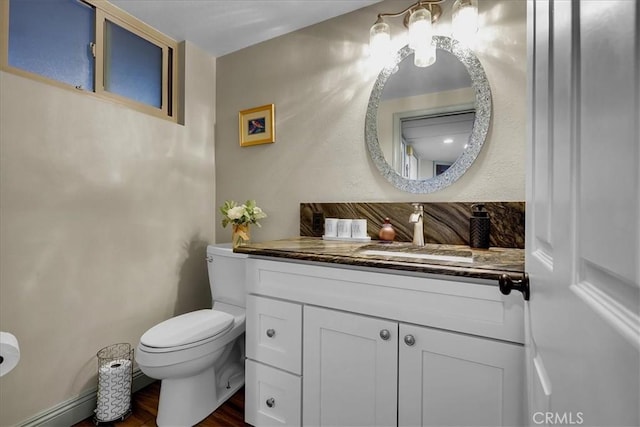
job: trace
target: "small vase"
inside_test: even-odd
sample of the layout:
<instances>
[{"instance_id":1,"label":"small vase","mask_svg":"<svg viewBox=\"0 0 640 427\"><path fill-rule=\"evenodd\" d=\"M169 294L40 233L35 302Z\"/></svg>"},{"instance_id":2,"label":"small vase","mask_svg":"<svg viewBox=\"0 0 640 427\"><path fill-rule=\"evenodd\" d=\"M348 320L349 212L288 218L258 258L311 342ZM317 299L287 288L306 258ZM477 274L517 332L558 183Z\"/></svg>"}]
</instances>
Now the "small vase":
<instances>
[{"instance_id":1,"label":"small vase","mask_svg":"<svg viewBox=\"0 0 640 427\"><path fill-rule=\"evenodd\" d=\"M249 224L232 224L232 244L234 249L244 244L250 240L250 233Z\"/></svg>"},{"instance_id":2,"label":"small vase","mask_svg":"<svg viewBox=\"0 0 640 427\"><path fill-rule=\"evenodd\" d=\"M379 232L379 239L383 241L388 241L390 242L394 240L396 235L395 231L393 227L390 222L390 218L385 218L385 221L381 228Z\"/></svg>"}]
</instances>

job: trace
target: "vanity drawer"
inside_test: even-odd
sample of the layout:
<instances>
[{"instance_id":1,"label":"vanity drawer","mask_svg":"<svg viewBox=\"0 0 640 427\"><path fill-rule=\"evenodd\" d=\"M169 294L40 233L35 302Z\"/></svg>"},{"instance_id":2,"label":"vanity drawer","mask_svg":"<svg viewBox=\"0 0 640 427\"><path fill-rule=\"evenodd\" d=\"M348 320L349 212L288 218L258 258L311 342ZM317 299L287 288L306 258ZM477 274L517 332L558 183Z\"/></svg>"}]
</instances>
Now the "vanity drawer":
<instances>
[{"instance_id":1,"label":"vanity drawer","mask_svg":"<svg viewBox=\"0 0 640 427\"><path fill-rule=\"evenodd\" d=\"M447 276L419 275L404 275L394 271L350 269L328 264L308 264L248 258L247 285L248 292L269 297L283 297L296 302L415 324L518 343L524 343L524 301L520 293L513 292L509 295L502 295L496 281L481 279Z\"/></svg>"},{"instance_id":2,"label":"vanity drawer","mask_svg":"<svg viewBox=\"0 0 640 427\"><path fill-rule=\"evenodd\" d=\"M301 377L274 368L248 359L245 366L245 422L257 427L268 425L273 426L301 426Z\"/></svg>"},{"instance_id":3,"label":"vanity drawer","mask_svg":"<svg viewBox=\"0 0 640 427\"><path fill-rule=\"evenodd\" d=\"M273 299L249 295L247 299L246 352L248 358L297 374L301 373L302 305Z\"/></svg>"}]
</instances>

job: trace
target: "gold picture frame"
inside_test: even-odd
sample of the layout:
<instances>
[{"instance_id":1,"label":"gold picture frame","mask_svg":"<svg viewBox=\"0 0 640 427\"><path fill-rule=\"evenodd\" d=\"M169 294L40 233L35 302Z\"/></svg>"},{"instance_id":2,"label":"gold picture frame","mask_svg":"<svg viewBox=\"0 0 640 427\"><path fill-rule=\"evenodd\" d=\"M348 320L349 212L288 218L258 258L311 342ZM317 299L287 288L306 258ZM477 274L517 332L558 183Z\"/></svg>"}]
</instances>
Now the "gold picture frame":
<instances>
[{"instance_id":1,"label":"gold picture frame","mask_svg":"<svg viewBox=\"0 0 640 427\"><path fill-rule=\"evenodd\" d=\"M239 138L240 146L248 146L271 143L275 142L275 108L274 104L268 104L263 106L241 111L239 113Z\"/></svg>"}]
</instances>

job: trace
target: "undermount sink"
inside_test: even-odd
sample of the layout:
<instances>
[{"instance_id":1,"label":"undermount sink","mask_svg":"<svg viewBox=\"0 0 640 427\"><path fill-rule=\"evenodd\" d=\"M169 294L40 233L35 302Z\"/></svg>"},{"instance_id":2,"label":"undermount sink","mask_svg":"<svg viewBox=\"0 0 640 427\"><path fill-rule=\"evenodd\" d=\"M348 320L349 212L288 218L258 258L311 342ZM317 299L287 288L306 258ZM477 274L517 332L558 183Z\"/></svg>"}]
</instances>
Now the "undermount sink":
<instances>
[{"instance_id":1,"label":"undermount sink","mask_svg":"<svg viewBox=\"0 0 640 427\"><path fill-rule=\"evenodd\" d=\"M422 248L412 248L407 250L364 249L359 251L359 255L413 259L414 260L426 260L446 262L467 263L473 263L473 258L470 251L457 251L433 250ZM457 255L447 254L447 252L452 252ZM459 255L464 253L464 256Z\"/></svg>"}]
</instances>

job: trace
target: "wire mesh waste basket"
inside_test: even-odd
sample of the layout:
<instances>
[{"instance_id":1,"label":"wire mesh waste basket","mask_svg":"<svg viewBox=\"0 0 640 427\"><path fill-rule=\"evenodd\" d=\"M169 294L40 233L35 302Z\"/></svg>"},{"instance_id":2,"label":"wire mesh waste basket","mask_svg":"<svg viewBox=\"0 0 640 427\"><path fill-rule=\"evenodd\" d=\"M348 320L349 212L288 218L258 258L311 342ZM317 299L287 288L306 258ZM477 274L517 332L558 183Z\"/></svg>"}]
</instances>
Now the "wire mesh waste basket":
<instances>
[{"instance_id":1,"label":"wire mesh waste basket","mask_svg":"<svg viewBox=\"0 0 640 427\"><path fill-rule=\"evenodd\" d=\"M124 419L131 414L131 398L133 355L134 351L128 343L118 343L103 348L97 353L98 363L98 377L97 406L94 419L96 425L103 422L111 422Z\"/></svg>"}]
</instances>

